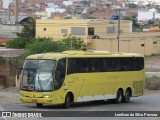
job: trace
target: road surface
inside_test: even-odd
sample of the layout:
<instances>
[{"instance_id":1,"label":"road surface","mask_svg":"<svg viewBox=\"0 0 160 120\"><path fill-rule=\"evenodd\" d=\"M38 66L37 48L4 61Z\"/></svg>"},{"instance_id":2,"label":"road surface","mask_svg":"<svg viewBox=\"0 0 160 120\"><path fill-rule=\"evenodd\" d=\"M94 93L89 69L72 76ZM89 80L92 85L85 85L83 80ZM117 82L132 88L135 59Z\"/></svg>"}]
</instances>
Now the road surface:
<instances>
[{"instance_id":1,"label":"road surface","mask_svg":"<svg viewBox=\"0 0 160 120\"><path fill-rule=\"evenodd\" d=\"M75 120L73 119L79 120L84 119L83 114L83 113L87 113L89 111L160 111L160 91L146 91L144 95L145 96L135 97L131 98L131 101L128 103L116 104L112 102L108 101L102 101L90 102L80 103L74 104L71 108L67 109L65 109L60 105L46 105L42 108L37 108L35 104L25 104L20 102L18 96L19 98L19 94L18 91L10 90L11 91L7 91L9 90L3 91L4 90L0 91L0 111L44 111L58 111L60 115L62 112L62 115L68 114L68 113L64 111L81 111L83 112L78 115L81 117L68 117L66 118L62 117L46 118L38 119L42 120L44 119L48 120L52 119L59 120L60 118L62 119ZM89 120L95 120L100 119L98 120L106 119L105 117L84 117L87 118ZM142 118L136 118L136 119L147 120L153 119L154 120L160 120L160 118L156 117L149 118L145 118L141 117ZM123 120L124 118L122 117L115 117L113 118L107 117L107 119L111 119ZM25 120L34 120L37 118L23 118ZM132 118L124 117L126 118L124 119L135 120L135 119L133 116ZM11 118L7 118L7 120L12 120L18 119L18 118ZM72 112L69 113L72 114ZM23 119L22 118L20 118L19 119Z\"/></svg>"}]
</instances>

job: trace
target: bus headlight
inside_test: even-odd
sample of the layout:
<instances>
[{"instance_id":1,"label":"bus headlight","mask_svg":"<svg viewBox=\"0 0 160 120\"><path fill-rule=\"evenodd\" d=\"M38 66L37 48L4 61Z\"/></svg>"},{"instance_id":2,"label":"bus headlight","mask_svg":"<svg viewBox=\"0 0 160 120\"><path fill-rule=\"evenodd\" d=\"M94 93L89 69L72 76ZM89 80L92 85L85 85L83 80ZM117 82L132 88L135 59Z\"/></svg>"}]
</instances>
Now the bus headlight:
<instances>
[{"instance_id":1,"label":"bus headlight","mask_svg":"<svg viewBox=\"0 0 160 120\"><path fill-rule=\"evenodd\" d=\"M43 95L43 98L51 98L53 96L51 95Z\"/></svg>"}]
</instances>

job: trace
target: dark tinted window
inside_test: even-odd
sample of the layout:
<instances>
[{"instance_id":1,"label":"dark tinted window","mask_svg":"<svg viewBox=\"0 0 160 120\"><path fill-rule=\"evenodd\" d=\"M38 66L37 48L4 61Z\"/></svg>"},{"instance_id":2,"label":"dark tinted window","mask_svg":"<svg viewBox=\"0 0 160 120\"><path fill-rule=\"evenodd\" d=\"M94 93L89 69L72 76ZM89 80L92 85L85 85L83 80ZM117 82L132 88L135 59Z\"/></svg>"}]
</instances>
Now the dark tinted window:
<instances>
[{"instance_id":1,"label":"dark tinted window","mask_svg":"<svg viewBox=\"0 0 160 120\"><path fill-rule=\"evenodd\" d=\"M66 59L60 59L57 64L56 73L54 87L55 90L59 89L62 85L64 81L65 77L66 69Z\"/></svg>"},{"instance_id":2,"label":"dark tinted window","mask_svg":"<svg viewBox=\"0 0 160 120\"><path fill-rule=\"evenodd\" d=\"M88 35L94 35L94 27L89 27L88 30Z\"/></svg>"},{"instance_id":3,"label":"dark tinted window","mask_svg":"<svg viewBox=\"0 0 160 120\"><path fill-rule=\"evenodd\" d=\"M132 63L132 59L134 58L125 58L121 59L121 70L124 71L128 71L133 70L131 67ZM136 70L136 69L135 68L135 70Z\"/></svg>"},{"instance_id":4,"label":"dark tinted window","mask_svg":"<svg viewBox=\"0 0 160 120\"><path fill-rule=\"evenodd\" d=\"M131 68L134 72L136 70L140 70L144 68L144 59L142 58L132 58L131 63Z\"/></svg>"},{"instance_id":5,"label":"dark tinted window","mask_svg":"<svg viewBox=\"0 0 160 120\"><path fill-rule=\"evenodd\" d=\"M78 62L78 59L68 59L68 68L67 72L68 74L75 73L79 73L80 70Z\"/></svg>"},{"instance_id":6,"label":"dark tinted window","mask_svg":"<svg viewBox=\"0 0 160 120\"><path fill-rule=\"evenodd\" d=\"M69 58L68 61L68 74L77 73L94 72L106 72L123 71L135 71L140 70L144 68L144 59L142 58L137 58L131 57L133 58Z\"/></svg>"}]
</instances>

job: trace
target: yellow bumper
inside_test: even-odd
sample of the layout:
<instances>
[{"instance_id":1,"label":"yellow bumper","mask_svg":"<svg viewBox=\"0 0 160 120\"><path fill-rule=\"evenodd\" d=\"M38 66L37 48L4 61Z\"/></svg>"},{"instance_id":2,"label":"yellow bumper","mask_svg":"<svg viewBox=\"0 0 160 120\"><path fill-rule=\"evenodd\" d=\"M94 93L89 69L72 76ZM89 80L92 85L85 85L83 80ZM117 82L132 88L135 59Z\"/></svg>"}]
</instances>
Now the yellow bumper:
<instances>
[{"instance_id":1,"label":"yellow bumper","mask_svg":"<svg viewBox=\"0 0 160 120\"><path fill-rule=\"evenodd\" d=\"M53 99L51 98L36 98L26 97L20 96L20 100L24 103L35 103L48 104L53 104Z\"/></svg>"}]
</instances>

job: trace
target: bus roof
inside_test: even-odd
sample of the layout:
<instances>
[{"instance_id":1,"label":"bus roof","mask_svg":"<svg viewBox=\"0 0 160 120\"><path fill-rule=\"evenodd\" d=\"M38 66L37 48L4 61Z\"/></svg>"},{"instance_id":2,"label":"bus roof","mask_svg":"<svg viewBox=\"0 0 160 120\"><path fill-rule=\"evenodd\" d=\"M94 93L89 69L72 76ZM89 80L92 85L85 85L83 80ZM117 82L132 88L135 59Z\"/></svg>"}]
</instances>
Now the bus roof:
<instances>
[{"instance_id":1,"label":"bus roof","mask_svg":"<svg viewBox=\"0 0 160 120\"><path fill-rule=\"evenodd\" d=\"M57 59L57 60L61 58L69 57L73 58L71 57L143 57L143 55L142 54L130 53L117 53L105 51L65 51L60 53L56 53L52 52L48 53L38 54L28 56L26 59Z\"/></svg>"}]
</instances>

